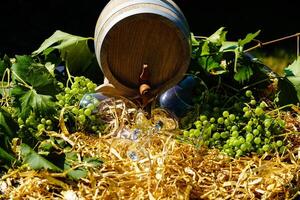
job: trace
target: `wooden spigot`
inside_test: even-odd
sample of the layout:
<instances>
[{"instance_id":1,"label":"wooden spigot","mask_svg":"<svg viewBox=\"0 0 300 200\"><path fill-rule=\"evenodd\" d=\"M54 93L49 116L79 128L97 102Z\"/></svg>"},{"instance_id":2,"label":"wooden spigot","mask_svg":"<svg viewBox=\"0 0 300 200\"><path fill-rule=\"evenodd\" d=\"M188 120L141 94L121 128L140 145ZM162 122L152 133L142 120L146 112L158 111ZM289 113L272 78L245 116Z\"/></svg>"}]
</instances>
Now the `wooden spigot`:
<instances>
[{"instance_id":1,"label":"wooden spigot","mask_svg":"<svg viewBox=\"0 0 300 200\"><path fill-rule=\"evenodd\" d=\"M141 103L144 110L148 112L149 116L151 115L151 108L148 104L150 103L152 98L151 93L151 88L149 78L150 80L150 74L149 69L147 64L144 64L139 79L140 86L139 87L139 93L141 97Z\"/></svg>"}]
</instances>

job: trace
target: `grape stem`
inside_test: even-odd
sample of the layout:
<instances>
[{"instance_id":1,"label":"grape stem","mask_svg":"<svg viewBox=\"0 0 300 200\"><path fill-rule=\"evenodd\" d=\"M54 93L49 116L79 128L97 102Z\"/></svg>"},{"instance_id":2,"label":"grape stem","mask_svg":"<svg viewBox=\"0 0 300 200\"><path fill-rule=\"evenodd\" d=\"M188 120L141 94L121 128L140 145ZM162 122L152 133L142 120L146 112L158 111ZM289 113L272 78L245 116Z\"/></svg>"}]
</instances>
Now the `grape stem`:
<instances>
[{"instance_id":1,"label":"grape stem","mask_svg":"<svg viewBox=\"0 0 300 200\"><path fill-rule=\"evenodd\" d=\"M4 100L2 101L1 102L1 106L3 101L4 102L8 105L9 100L8 98L9 96L7 92L4 88L9 88L10 84L10 71L8 67L6 70L5 68L5 70L2 77L1 84L1 89L3 89L3 96L4 98L0 100ZM4 85L4 82L6 74L7 74L7 83L8 84Z\"/></svg>"},{"instance_id":2,"label":"grape stem","mask_svg":"<svg viewBox=\"0 0 300 200\"><path fill-rule=\"evenodd\" d=\"M70 74L67 63L66 66L66 70L68 77L66 84L67 88L68 86L69 81L70 82L72 86L73 83L72 78L73 76Z\"/></svg>"},{"instance_id":3,"label":"grape stem","mask_svg":"<svg viewBox=\"0 0 300 200\"><path fill-rule=\"evenodd\" d=\"M297 37L297 56L299 56L299 40L300 32L298 33L297 33L287 36L280 38L265 42L262 42L258 40L254 40L259 44L256 44L256 45L245 50L244 51L244 52L248 52L253 50L257 48L260 48L267 45L278 42L292 38Z\"/></svg>"},{"instance_id":4,"label":"grape stem","mask_svg":"<svg viewBox=\"0 0 300 200\"><path fill-rule=\"evenodd\" d=\"M269 114L275 112L276 112L285 108L294 106L294 104L289 104L285 105L281 107L275 109L268 112L266 113Z\"/></svg>"}]
</instances>

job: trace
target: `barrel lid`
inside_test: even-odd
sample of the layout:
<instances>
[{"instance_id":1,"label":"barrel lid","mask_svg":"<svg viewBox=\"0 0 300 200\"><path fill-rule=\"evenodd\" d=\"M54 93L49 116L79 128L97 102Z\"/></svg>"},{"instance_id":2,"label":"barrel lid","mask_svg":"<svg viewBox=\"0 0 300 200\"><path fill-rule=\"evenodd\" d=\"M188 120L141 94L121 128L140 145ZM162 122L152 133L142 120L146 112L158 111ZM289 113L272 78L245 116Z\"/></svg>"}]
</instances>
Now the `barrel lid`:
<instances>
[{"instance_id":1,"label":"barrel lid","mask_svg":"<svg viewBox=\"0 0 300 200\"><path fill-rule=\"evenodd\" d=\"M148 81L154 94L160 93L177 83L184 75L188 66L190 58L190 39L187 33L185 23L165 17L163 13L152 12L149 10L141 8L142 10L135 9L134 13L129 14L125 17L115 17L115 21L110 23L102 30L102 37L95 38L95 44L100 45L98 58L102 71L112 85L117 89L126 91L133 95L138 93L141 82L140 79L144 63L148 66L150 76Z\"/></svg>"}]
</instances>

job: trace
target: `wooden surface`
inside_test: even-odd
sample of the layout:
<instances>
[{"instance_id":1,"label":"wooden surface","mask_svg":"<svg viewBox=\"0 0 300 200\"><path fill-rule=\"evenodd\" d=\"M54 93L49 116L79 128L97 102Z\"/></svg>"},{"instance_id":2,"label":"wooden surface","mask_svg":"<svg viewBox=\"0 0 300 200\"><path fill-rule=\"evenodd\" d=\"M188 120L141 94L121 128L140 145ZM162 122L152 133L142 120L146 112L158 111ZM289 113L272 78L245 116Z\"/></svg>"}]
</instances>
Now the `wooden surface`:
<instances>
[{"instance_id":1,"label":"wooden surface","mask_svg":"<svg viewBox=\"0 0 300 200\"><path fill-rule=\"evenodd\" d=\"M151 93L154 95L163 91L176 84L184 75L188 67L190 56L190 42L188 26L182 13L172 4L167 1L151 0L135 1L113 0L103 11L99 18L96 28L95 35L95 46L97 58L104 74L111 84L125 96L134 96L138 94L140 84L139 77L142 71L143 65L147 63L150 74L149 82L151 87Z\"/></svg>"}]
</instances>

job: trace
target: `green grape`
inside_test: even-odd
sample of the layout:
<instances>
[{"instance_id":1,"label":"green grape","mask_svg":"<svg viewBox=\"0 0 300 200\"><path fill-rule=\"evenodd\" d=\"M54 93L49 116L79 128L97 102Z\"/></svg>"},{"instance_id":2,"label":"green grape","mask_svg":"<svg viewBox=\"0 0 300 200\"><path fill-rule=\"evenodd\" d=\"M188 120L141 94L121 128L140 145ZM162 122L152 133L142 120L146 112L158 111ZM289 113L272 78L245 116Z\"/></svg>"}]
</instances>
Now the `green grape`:
<instances>
[{"instance_id":1,"label":"green grape","mask_svg":"<svg viewBox=\"0 0 300 200\"><path fill-rule=\"evenodd\" d=\"M266 102L262 101L259 106L262 108L266 108L267 106Z\"/></svg>"},{"instance_id":2,"label":"green grape","mask_svg":"<svg viewBox=\"0 0 300 200\"><path fill-rule=\"evenodd\" d=\"M205 120L202 122L203 126L206 126L210 123L206 120Z\"/></svg>"},{"instance_id":3,"label":"green grape","mask_svg":"<svg viewBox=\"0 0 300 200\"><path fill-rule=\"evenodd\" d=\"M199 129L197 129L194 131L194 135L197 137L199 137L201 133Z\"/></svg>"},{"instance_id":4,"label":"green grape","mask_svg":"<svg viewBox=\"0 0 300 200\"><path fill-rule=\"evenodd\" d=\"M76 94L80 91L79 90L78 88L74 88L70 90L70 93L72 94Z\"/></svg>"},{"instance_id":5,"label":"green grape","mask_svg":"<svg viewBox=\"0 0 300 200\"><path fill-rule=\"evenodd\" d=\"M199 118L201 122L202 120L202 122L206 120L207 120L207 116L203 115L202 114Z\"/></svg>"},{"instance_id":6,"label":"green grape","mask_svg":"<svg viewBox=\"0 0 300 200\"><path fill-rule=\"evenodd\" d=\"M70 88L66 87L65 90L66 95L67 94L70 93L71 89L70 91Z\"/></svg>"},{"instance_id":7,"label":"green grape","mask_svg":"<svg viewBox=\"0 0 300 200\"><path fill-rule=\"evenodd\" d=\"M243 106L243 111L245 114L248 110L249 112L249 107L245 106L244 108Z\"/></svg>"},{"instance_id":8,"label":"green grape","mask_svg":"<svg viewBox=\"0 0 300 200\"><path fill-rule=\"evenodd\" d=\"M245 143L245 139L241 136L239 139L239 144L241 144Z\"/></svg>"},{"instance_id":9,"label":"green grape","mask_svg":"<svg viewBox=\"0 0 300 200\"><path fill-rule=\"evenodd\" d=\"M19 117L17 122L18 122L19 125L23 125L24 124L24 120L23 122L22 118Z\"/></svg>"},{"instance_id":10,"label":"green grape","mask_svg":"<svg viewBox=\"0 0 300 200\"><path fill-rule=\"evenodd\" d=\"M89 116L90 116L92 112L91 109L87 108L84 110L84 115Z\"/></svg>"},{"instance_id":11,"label":"green grape","mask_svg":"<svg viewBox=\"0 0 300 200\"><path fill-rule=\"evenodd\" d=\"M243 151L240 149L239 148L236 152L236 157L241 157L239 156L243 155Z\"/></svg>"},{"instance_id":12,"label":"green grape","mask_svg":"<svg viewBox=\"0 0 300 200\"><path fill-rule=\"evenodd\" d=\"M252 132L252 127L250 125L246 125L245 128L247 132Z\"/></svg>"},{"instance_id":13,"label":"green grape","mask_svg":"<svg viewBox=\"0 0 300 200\"><path fill-rule=\"evenodd\" d=\"M281 146L279 150L280 153L284 153L286 151L286 147L285 146Z\"/></svg>"},{"instance_id":14,"label":"green grape","mask_svg":"<svg viewBox=\"0 0 300 200\"><path fill-rule=\"evenodd\" d=\"M252 99L250 102L251 105L256 105L257 101L256 103L256 100Z\"/></svg>"},{"instance_id":15,"label":"green grape","mask_svg":"<svg viewBox=\"0 0 300 200\"><path fill-rule=\"evenodd\" d=\"M93 110L95 109L95 105L91 103L90 102L87 106L87 108L91 109L92 110Z\"/></svg>"},{"instance_id":16,"label":"green grape","mask_svg":"<svg viewBox=\"0 0 300 200\"><path fill-rule=\"evenodd\" d=\"M210 123L214 123L216 121L214 117L211 117L210 119Z\"/></svg>"},{"instance_id":17,"label":"green grape","mask_svg":"<svg viewBox=\"0 0 300 200\"><path fill-rule=\"evenodd\" d=\"M225 139L228 138L229 134L228 132L221 132L221 136L220 134L221 138Z\"/></svg>"},{"instance_id":18,"label":"green grape","mask_svg":"<svg viewBox=\"0 0 300 200\"><path fill-rule=\"evenodd\" d=\"M43 124L46 124L46 120L47 119L43 118L39 121Z\"/></svg>"},{"instance_id":19,"label":"green grape","mask_svg":"<svg viewBox=\"0 0 300 200\"><path fill-rule=\"evenodd\" d=\"M45 125L52 125L52 121L49 119L48 120L47 119L45 123L47 124Z\"/></svg>"},{"instance_id":20,"label":"green grape","mask_svg":"<svg viewBox=\"0 0 300 200\"><path fill-rule=\"evenodd\" d=\"M276 140L276 145L277 147L281 147L283 145L283 141L282 140L278 140L277 142Z\"/></svg>"},{"instance_id":21,"label":"green grape","mask_svg":"<svg viewBox=\"0 0 300 200\"><path fill-rule=\"evenodd\" d=\"M251 116L251 112L250 111L246 111L244 115L246 118L250 118Z\"/></svg>"},{"instance_id":22,"label":"green grape","mask_svg":"<svg viewBox=\"0 0 300 200\"><path fill-rule=\"evenodd\" d=\"M266 144L270 143L270 139L269 138L265 138L264 141L265 145Z\"/></svg>"},{"instance_id":23,"label":"green grape","mask_svg":"<svg viewBox=\"0 0 300 200\"><path fill-rule=\"evenodd\" d=\"M231 127L231 131L237 131L238 129L239 128L235 125Z\"/></svg>"},{"instance_id":24,"label":"green grape","mask_svg":"<svg viewBox=\"0 0 300 200\"><path fill-rule=\"evenodd\" d=\"M214 124L211 124L210 127L212 131L215 131L217 128L218 127Z\"/></svg>"},{"instance_id":25,"label":"green grape","mask_svg":"<svg viewBox=\"0 0 300 200\"><path fill-rule=\"evenodd\" d=\"M222 116L226 118L229 117L229 112L227 111L223 111L222 115L224 115Z\"/></svg>"},{"instance_id":26,"label":"green grape","mask_svg":"<svg viewBox=\"0 0 300 200\"><path fill-rule=\"evenodd\" d=\"M224 118L223 117L219 117L217 121L219 124L223 124L224 122Z\"/></svg>"},{"instance_id":27,"label":"green grape","mask_svg":"<svg viewBox=\"0 0 300 200\"><path fill-rule=\"evenodd\" d=\"M268 152L270 150L270 146L266 144L264 145L263 145L262 149L266 152Z\"/></svg>"},{"instance_id":28,"label":"green grape","mask_svg":"<svg viewBox=\"0 0 300 200\"><path fill-rule=\"evenodd\" d=\"M95 85L93 83L89 82L88 84L87 82L87 87L90 91L91 90L95 89Z\"/></svg>"},{"instance_id":29,"label":"green grape","mask_svg":"<svg viewBox=\"0 0 300 200\"><path fill-rule=\"evenodd\" d=\"M38 131L41 131L45 129L45 128L44 124L39 124L37 127Z\"/></svg>"},{"instance_id":30,"label":"green grape","mask_svg":"<svg viewBox=\"0 0 300 200\"><path fill-rule=\"evenodd\" d=\"M257 116L261 116L264 112L262 108L260 107L256 107L255 112L255 113Z\"/></svg>"},{"instance_id":31,"label":"green grape","mask_svg":"<svg viewBox=\"0 0 300 200\"><path fill-rule=\"evenodd\" d=\"M256 152L260 155L264 153L263 149L261 148L257 148Z\"/></svg>"},{"instance_id":32,"label":"green grape","mask_svg":"<svg viewBox=\"0 0 300 200\"><path fill-rule=\"evenodd\" d=\"M89 115L90 120L92 121L96 121L96 116L95 115L91 115L90 117Z\"/></svg>"},{"instance_id":33,"label":"green grape","mask_svg":"<svg viewBox=\"0 0 300 200\"><path fill-rule=\"evenodd\" d=\"M227 126L229 126L231 123L229 119L225 119L224 121L224 125Z\"/></svg>"},{"instance_id":34,"label":"green grape","mask_svg":"<svg viewBox=\"0 0 300 200\"><path fill-rule=\"evenodd\" d=\"M85 115L81 114L78 116L78 118L79 122L84 123L86 119Z\"/></svg>"},{"instance_id":35,"label":"green grape","mask_svg":"<svg viewBox=\"0 0 300 200\"><path fill-rule=\"evenodd\" d=\"M245 96L250 98L252 95L252 91L250 90L248 90L245 92Z\"/></svg>"},{"instance_id":36,"label":"green grape","mask_svg":"<svg viewBox=\"0 0 300 200\"><path fill-rule=\"evenodd\" d=\"M220 133L216 132L213 134L213 139L217 140L220 139L221 136Z\"/></svg>"},{"instance_id":37,"label":"green grape","mask_svg":"<svg viewBox=\"0 0 300 200\"><path fill-rule=\"evenodd\" d=\"M259 137L255 137L254 140L255 145L256 144L260 144L261 142L261 138Z\"/></svg>"},{"instance_id":38,"label":"green grape","mask_svg":"<svg viewBox=\"0 0 300 200\"><path fill-rule=\"evenodd\" d=\"M268 128L271 126L272 122L272 120L270 119L265 119L264 121L264 125L267 129Z\"/></svg>"},{"instance_id":39,"label":"green grape","mask_svg":"<svg viewBox=\"0 0 300 200\"><path fill-rule=\"evenodd\" d=\"M246 152L248 148L246 144L244 143L245 144L241 144L240 149L245 152L245 150Z\"/></svg>"},{"instance_id":40,"label":"green grape","mask_svg":"<svg viewBox=\"0 0 300 200\"><path fill-rule=\"evenodd\" d=\"M64 105L64 101L63 100L59 100L58 104L60 105Z\"/></svg>"},{"instance_id":41,"label":"green grape","mask_svg":"<svg viewBox=\"0 0 300 200\"><path fill-rule=\"evenodd\" d=\"M257 130L262 131L263 129L261 125L258 125L257 128Z\"/></svg>"},{"instance_id":42,"label":"green grape","mask_svg":"<svg viewBox=\"0 0 300 200\"><path fill-rule=\"evenodd\" d=\"M236 117L234 114L230 114L229 117L230 120L233 121L237 118Z\"/></svg>"},{"instance_id":43,"label":"green grape","mask_svg":"<svg viewBox=\"0 0 300 200\"><path fill-rule=\"evenodd\" d=\"M254 137L253 134L249 133L247 133L246 137L246 141L249 142L251 142L252 141Z\"/></svg>"},{"instance_id":44,"label":"green grape","mask_svg":"<svg viewBox=\"0 0 300 200\"><path fill-rule=\"evenodd\" d=\"M71 111L73 113L76 115L79 113L79 109L77 107L73 107Z\"/></svg>"},{"instance_id":45,"label":"green grape","mask_svg":"<svg viewBox=\"0 0 300 200\"><path fill-rule=\"evenodd\" d=\"M257 136L259 134L259 130L258 129L254 129L253 131L253 135Z\"/></svg>"},{"instance_id":46,"label":"green grape","mask_svg":"<svg viewBox=\"0 0 300 200\"><path fill-rule=\"evenodd\" d=\"M190 132L186 130L184 131L183 132L184 137L189 137L190 133Z\"/></svg>"},{"instance_id":47,"label":"green grape","mask_svg":"<svg viewBox=\"0 0 300 200\"><path fill-rule=\"evenodd\" d=\"M238 137L239 135L238 131L233 131L231 135L233 136L231 137Z\"/></svg>"},{"instance_id":48,"label":"green grape","mask_svg":"<svg viewBox=\"0 0 300 200\"><path fill-rule=\"evenodd\" d=\"M268 129L265 133L266 136L269 137L271 136L271 133Z\"/></svg>"}]
</instances>

